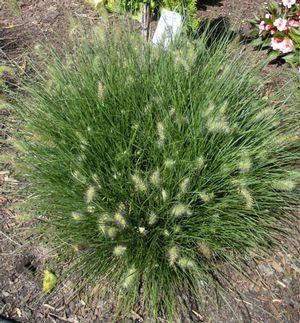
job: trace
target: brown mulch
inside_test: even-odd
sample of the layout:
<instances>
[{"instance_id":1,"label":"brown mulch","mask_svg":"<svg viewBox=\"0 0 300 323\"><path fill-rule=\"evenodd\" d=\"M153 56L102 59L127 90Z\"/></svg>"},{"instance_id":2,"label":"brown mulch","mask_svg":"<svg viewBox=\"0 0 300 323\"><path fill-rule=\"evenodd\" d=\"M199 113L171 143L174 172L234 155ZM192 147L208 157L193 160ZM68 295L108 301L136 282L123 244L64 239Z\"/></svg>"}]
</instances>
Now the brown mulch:
<instances>
[{"instance_id":1,"label":"brown mulch","mask_svg":"<svg viewBox=\"0 0 300 323\"><path fill-rule=\"evenodd\" d=\"M83 292L73 299L70 290L70 282L59 285L49 297L42 294L42 273L46 266L46 258L49 250L32 244L30 232L26 230L31 221L27 214L21 212L22 201L26 198L25 184L21 174L15 172L12 162L18 158L11 144L12 133L21 127L12 110L7 108L4 97L0 95L0 265L0 314L24 323L31 322L78 322L82 323L99 322L112 322L113 307L104 300L95 296L91 302L89 295ZM291 240L282 239L282 245L289 251L279 248L270 258L256 258L257 265L252 264L245 267L252 280L231 271L226 272L234 281L239 293L234 293L226 302L208 291L200 306L192 306L190 316L183 319L183 322L263 322L278 322L295 323L300 322L300 288L299 283L300 273L299 250L300 245L299 232L296 225L291 230ZM70 32L70 17L75 18L85 25L92 25L100 19L95 12L85 5L82 0L24 0L19 12L14 13L0 0L0 65L18 65L18 73L25 73L27 66L27 58L34 50L36 44L49 42L59 49ZM199 0L199 17L218 19L222 18L231 23L240 22L244 30L247 30L247 20L253 16L262 0ZM126 319L122 322L143 322L143 313L133 313L132 317ZM59 267L54 272L59 276L63 268Z\"/></svg>"}]
</instances>

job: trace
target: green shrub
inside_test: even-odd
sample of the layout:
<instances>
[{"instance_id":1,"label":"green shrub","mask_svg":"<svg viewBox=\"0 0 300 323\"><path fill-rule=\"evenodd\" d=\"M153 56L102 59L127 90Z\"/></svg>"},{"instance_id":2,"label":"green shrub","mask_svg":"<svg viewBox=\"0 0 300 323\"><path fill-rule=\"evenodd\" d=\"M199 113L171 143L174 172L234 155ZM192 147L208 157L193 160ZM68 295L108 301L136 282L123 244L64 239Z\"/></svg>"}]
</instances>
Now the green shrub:
<instances>
[{"instance_id":1,"label":"green shrub","mask_svg":"<svg viewBox=\"0 0 300 323\"><path fill-rule=\"evenodd\" d=\"M251 21L252 29L251 33L255 38L252 43L257 46L269 49L270 55L273 59L281 57L290 64L300 69L300 3L296 3L296 1L284 1L281 3L274 2L273 0L268 2L263 11L261 11L260 16Z\"/></svg>"},{"instance_id":2,"label":"green shrub","mask_svg":"<svg viewBox=\"0 0 300 323\"><path fill-rule=\"evenodd\" d=\"M199 18L197 15L197 2L194 0L179 1L177 0L156 0L152 1L148 1L150 7L154 12L159 13L163 9L175 10L182 15L185 15L186 21L188 25L192 30L196 30L199 26ZM133 14L137 20L141 21L141 12L143 4L147 1L133 0L86 0L86 2L92 6L97 10L101 12L105 7L109 12L123 13L127 12Z\"/></svg>"},{"instance_id":3,"label":"green shrub","mask_svg":"<svg viewBox=\"0 0 300 323\"><path fill-rule=\"evenodd\" d=\"M100 284L118 304L117 312L121 311L125 316L141 299L149 316L155 319L161 313L174 322L187 306L184 295L190 295L200 300L204 286L213 286L219 266L224 262L238 267L238 257L269 250L270 243L276 243L278 233L284 230L282 222L290 217L289 211L295 209L298 195L295 189L299 175L293 164L299 156L296 144L299 127L297 121L298 113L289 102L277 103L282 91L273 97L264 95L265 81L258 76L262 66L252 67L247 54L241 55L225 36L206 44L210 34L206 32L195 42L182 41L165 51L142 42L139 37L115 32L98 34L74 45L71 51L65 50L64 60L54 53L45 55L45 71L24 85L25 95L17 98L16 106L27 124L19 143L23 150L23 161L33 194L28 200L42 222L37 226L46 243L55 247L62 260L73 258L73 266L67 274L79 280L79 286Z\"/></svg>"}]
</instances>

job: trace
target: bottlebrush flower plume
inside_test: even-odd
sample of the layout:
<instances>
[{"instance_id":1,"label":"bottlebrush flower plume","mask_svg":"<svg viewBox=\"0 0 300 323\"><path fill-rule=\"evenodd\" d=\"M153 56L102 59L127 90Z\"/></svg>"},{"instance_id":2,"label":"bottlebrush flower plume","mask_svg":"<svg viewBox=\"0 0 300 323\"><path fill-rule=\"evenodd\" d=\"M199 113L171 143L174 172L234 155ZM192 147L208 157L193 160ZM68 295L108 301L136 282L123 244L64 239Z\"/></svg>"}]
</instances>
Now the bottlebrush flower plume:
<instances>
[{"instance_id":1,"label":"bottlebrush flower plume","mask_svg":"<svg viewBox=\"0 0 300 323\"><path fill-rule=\"evenodd\" d=\"M127 249L127 247L122 245L118 245L114 247L113 254L118 257L123 256L125 253Z\"/></svg>"},{"instance_id":2,"label":"bottlebrush flower plume","mask_svg":"<svg viewBox=\"0 0 300 323\"><path fill-rule=\"evenodd\" d=\"M137 175L132 175L132 180L134 184L136 190L140 192L145 192L147 191L147 187L144 181Z\"/></svg>"},{"instance_id":3,"label":"bottlebrush flower plume","mask_svg":"<svg viewBox=\"0 0 300 323\"><path fill-rule=\"evenodd\" d=\"M86 203L88 203L92 202L93 198L94 199L96 191L94 186L92 185L90 186L89 186L87 190L85 195L86 199Z\"/></svg>"},{"instance_id":4,"label":"bottlebrush flower plume","mask_svg":"<svg viewBox=\"0 0 300 323\"><path fill-rule=\"evenodd\" d=\"M181 203L176 204L172 209L171 212L172 216L173 214L176 218L177 217L187 214L185 215L191 215L192 213L188 206Z\"/></svg>"},{"instance_id":5,"label":"bottlebrush flower plume","mask_svg":"<svg viewBox=\"0 0 300 323\"><path fill-rule=\"evenodd\" d=\"M178 258L179 257L178 248L175 246L174 246L169 249L167 254L170 265L173 266Z\"/></svg>"}]
</instances>

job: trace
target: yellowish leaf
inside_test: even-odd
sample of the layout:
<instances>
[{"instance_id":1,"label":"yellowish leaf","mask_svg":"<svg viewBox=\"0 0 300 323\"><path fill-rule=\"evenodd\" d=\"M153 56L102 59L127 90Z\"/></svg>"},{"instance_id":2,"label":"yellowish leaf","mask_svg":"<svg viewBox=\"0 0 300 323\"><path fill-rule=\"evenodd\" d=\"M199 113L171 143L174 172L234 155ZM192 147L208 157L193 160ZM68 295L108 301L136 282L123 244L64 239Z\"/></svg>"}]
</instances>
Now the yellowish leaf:
<instances>
[{"instance_id":1,"label":"yellowish leaf","mask_svg":"<svg viewBox=\"0 0 300 323\"><path fill-rule=\"evenodd\" d=\"M48 270L44 270L43 277L43 292L45 293L49 293L53 290L57 283L57 278L53 273Z\"/></svg>"}]
</instances>

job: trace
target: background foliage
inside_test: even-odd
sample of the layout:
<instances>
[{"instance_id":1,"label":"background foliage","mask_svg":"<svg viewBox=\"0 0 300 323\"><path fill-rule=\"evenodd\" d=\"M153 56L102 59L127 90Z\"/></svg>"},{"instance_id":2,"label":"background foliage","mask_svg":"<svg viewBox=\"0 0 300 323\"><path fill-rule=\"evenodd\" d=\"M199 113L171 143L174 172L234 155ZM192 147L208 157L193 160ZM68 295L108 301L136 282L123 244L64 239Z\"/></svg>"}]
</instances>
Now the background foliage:
<instances>
[{"instance_id":1,"label":"background foliage","mask_svg":"<svg viewBox=\"0 0 300 323\"><path fill-rule=\"evenodd\" d=\"M149 1L150 7L154 12L159 14L162 9L176 10L179 13L185 16L186 21L190 27L194 30L199 26L199 20L197 16L197 8L195 0L153 0ZM147 1L133 0L86 0L88 3L101 12L105 8L110 11L120 13L128 12L132 14L136 19L141 20L141 11L143 3Z\"/></svg>"}]
</instances>

